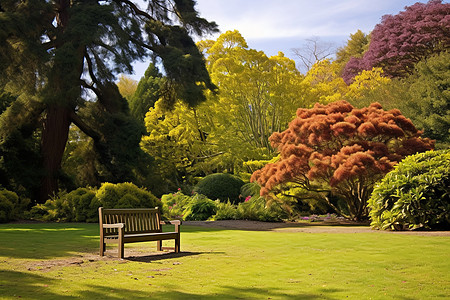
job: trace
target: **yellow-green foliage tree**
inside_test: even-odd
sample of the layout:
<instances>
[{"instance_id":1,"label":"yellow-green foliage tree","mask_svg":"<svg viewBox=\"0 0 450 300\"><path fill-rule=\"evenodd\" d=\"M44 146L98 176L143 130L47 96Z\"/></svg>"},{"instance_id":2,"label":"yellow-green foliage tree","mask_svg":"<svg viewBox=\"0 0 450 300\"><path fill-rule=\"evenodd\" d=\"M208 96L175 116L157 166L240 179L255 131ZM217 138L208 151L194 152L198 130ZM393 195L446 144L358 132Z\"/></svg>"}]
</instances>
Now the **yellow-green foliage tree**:
<instances>
[{"instance_id":1,"label":"yellow-green foliage tree","mask_svg":"<svg viewBox=\"0 0 450 300\"><path fill-rule=\"evenodd\" d=\"M261 51L249 49L245 40L238 31L228 31L220 36L216 41L204 41L199 43L199 47L207 57L207 67L214 84L219 87L219 96L211 96L211 111L214 115L213 119L216 123L215 132L219 147L240 160L272 158L273 151L267 138L273 133L285 127L295 114L296 108L305 105L300 97L304 88L302 84L303 77L295 67L295 62L287 58L281 52L276 56L268 57Z\"/></svg>"},{"instance_id":2,"label":"yellow-green foliage tree","mask_svg":"<svg viewBox=\"0 0 450 300\"><path fill-rule=\"evenodd\" d=\"M129 101L135 92L137 88L138 84L137 81L125 75L121 74L119 77L119 81L117 82L117 86L121 95Z\"/></svg>"},{"instance_id":3,"label":"yellow-green foliage tree","mask_svg":"<svg viewBox=\"0 0 450 300\"><path fill-rule=\"evenodd\" d=\"M340 66L337 62L332 62L328 59L316 62L306 75L302 84L305 88L305 91L302 96L304 103L312 104L316 102L323 104L325 104L340 100L346 92L347 86L340 75Z\"/></svg>"},{"instance_id":4,"label":"yellow-green foliage tree","mask_svg":"<svg viewBox=\"0 0 450 300\"><path fill-rule=\"evenodd\" d=\"M178 185L183 181L190 181L189 177L202 173L212 173L211 163L208 159L222 154L213 143L209 141L207 133L211 131L210 122L206 113L208 109L207 103L201 104L197 107L193 108L181 102L177 102L174 106L172 110L166 110L163 100L158 100L154 107L150 108L145 118L145 123L148 134L142 138L141 145L142 149L155 158L161 176L169 181Z\"/></svg>"},{"instance_id":5,"label":"yellow-green foliage tree","mask_svg":"<svg viewBox=\"0 0 450 300\"><path fill-rule=\"evenodd\" d=\"M207 101L194 109L187 105L177 103L172 111L167 111L160 100L148 112L145 120L148 136L144 137L141 144L144 150L153 156L160 164L166 178L172 181L189 180L189 177L217 172L235 173L241 171L243 162L249 160L272 159L273 150L268 141L269 135L285 127L295 114L297 107L306 105L301 97L306 86L302 85L303 77L296 68L294 62L281 54L268 58L263 52L248 48L244 38L236 31L223 33L216 41L209 40L199 42L199 47L205 54L207 67L213 82L219 89L219 94L207 93Z\"/></svg>"},{"instance_id":6,"label":"yellow-green foliage tree","mask_svg":"<svg viewBox=\"0 0 450 300\"><path fill-rule=\"evenodd\" d=\"M380 93L380 91L386 91L386 87L390 85L392 81L390 78L383 76L383 70L380 68L374 68L371 70L364 70L358 75L354 77L354 81L348 86L345 94L342 98L357 106L362 107L370 105L374 100L374 95ZM381 99L375 99L378 100L383 100Z\"/></svg>"},{"instance_id":7,"label":"yellow-green foliage tree","mask_svg":"<svg viewBox=\"0 0 450 300\"><path fill-rule=\"evenodd\" d=\"M354 77L354 81L348 86L339 75L340 69L340 64L336 61L324 60L316 63L309 71L306 75L302 83L304 87L303 94L299 95L303 100L304 103L315 103L326 104L341 100L347 100L353 105L360 107L368 106L374 102L378 102L390 108L395 108L395 102L398 102L402 99L401 93L394 93L390 89L393 80L385 76L381 68L374 68L370 70L364 70L358 75ZM398 101L394 99L399 97Z\"/></svg>"}]
</instances>

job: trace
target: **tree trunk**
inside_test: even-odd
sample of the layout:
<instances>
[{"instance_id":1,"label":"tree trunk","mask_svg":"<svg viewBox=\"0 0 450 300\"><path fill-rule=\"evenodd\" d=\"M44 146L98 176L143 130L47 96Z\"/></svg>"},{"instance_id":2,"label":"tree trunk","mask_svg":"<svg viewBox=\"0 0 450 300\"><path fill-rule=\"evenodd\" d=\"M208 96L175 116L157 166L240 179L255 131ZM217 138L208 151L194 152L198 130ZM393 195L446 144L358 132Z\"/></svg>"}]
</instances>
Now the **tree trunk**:
<instances>
[{"instance_id":1,"label":"tree trunk","mask_svg":"<svg viewBox=\"0 0 450 300\"><path fill-rule=\"evenodd\" d=\"M43 175L38 202L43 203L51 196L58 192L58 176L61 166L62 158L68 138L70 123L70 109L65 107L54 105L50 105L47 110L47 115L44 123L42 135L42 152L44 173Z\"/></svg>"},{"instance_id":2,"label":"tree trunk","mask_svg":"<svg viewBox=\"0 0 450 300\"><path fill-rule=\"evenodd\" d=\"M79 92L75 89L79 89L79 79L83 70L83 59L85 47L69 41L77 51L70 51L69 47L63 50L62 44L66 42L63 38L59 38L55 56L59 58L55 60L47 88L49 92L48 93L46 117L43 123L41 142L42 163L44 173L42 178L38 202L43 203L51 196L58 192L58 180L62 159L68 138L71 121L71 114L74 110L70 103L76 103L76 98L79 97ZM57 29L62 37L69 23L69 11L71 4L71 0L57 0L57 11L56 15ZM65 57L64 61L61 57Z\"/></svg>"}]
</instances>

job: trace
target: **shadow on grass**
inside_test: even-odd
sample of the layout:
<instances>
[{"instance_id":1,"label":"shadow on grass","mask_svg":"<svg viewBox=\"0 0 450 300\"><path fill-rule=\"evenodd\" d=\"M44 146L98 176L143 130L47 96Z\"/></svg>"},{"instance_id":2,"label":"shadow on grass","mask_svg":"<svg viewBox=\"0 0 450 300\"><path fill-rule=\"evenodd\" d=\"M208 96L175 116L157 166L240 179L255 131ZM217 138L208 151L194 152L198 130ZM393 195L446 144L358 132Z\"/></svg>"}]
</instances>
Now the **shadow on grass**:
<instances>
[{"instance_id":1,"label":"shadow on grass","mask_svg":"<svg viewBox=\"0 0 450 300\"><path fill-rule=\"evenodd\" d=\"M99 237L98 228L98 224L68 223L40 223L38 224L6 224L0 225L0 256L28 259L50 259L60 257L73 256L74 253L89 253L97 251Z\"/></svg>"},{"instance_id":2,"label":"shadow on grass","mask_svg":"<svg viewBox=\"0 0 450 300\"><path fill-rule=\"evenodd\" d=\"M285 292L280 289L269 289L254 287L239 287L227 286L219 287L216 292L202 293L200 286L198 291L180 291L175 289L166 291L161 291L159 287L152 288L146 285L145 289L141 286L130 284L130 288L120 288L116 286L85 284L75 291L69 290L64 290L59 293L51 290L55 286L61 286L60 280L48 278L35 273L12 271L0 271L0 294L6 299L12 298L35 299L114 299L220 299L269 299L273 298L282 299L338 299L332 295L343 290L318 290L316 294L299 292L294 294Z\"/></svg>"},{"instance_id":3,"label":"shadow on grass","mask_svg":"<svg viewBox=\"0 0 450 300\"><path fill-rule=\"evenodd\" d=\"M180 252L178 253L170 252L168 253L158 254L142 256L135 256L125 257L124 260L136 262L142 262L149 263L161 260L171 259L184 257L191 256L195 256L200 255L206 253L198 252ZM215 253L217 252L207 252L208 254Z\"/></svg>"}]
</instances>

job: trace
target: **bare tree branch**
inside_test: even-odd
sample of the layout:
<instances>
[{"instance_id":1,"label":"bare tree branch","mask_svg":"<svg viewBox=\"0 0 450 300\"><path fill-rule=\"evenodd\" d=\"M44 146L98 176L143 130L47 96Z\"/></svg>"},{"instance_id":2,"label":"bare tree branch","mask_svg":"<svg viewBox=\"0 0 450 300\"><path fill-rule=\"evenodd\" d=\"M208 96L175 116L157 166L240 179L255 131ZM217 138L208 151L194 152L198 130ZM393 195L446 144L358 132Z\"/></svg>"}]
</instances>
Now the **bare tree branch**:
<instances>
[{"instance_id":1,"label":"bare tree branch","mask_svg":"<svg viewBox=\"0 0 450 300\"><path fill-rule=\"evenodd\" d=\"M299 68L302 73L307 73L315 63L331 57L336 51L336 47L334 43L321 41L319 37L313 37L309 39L306 39L304 44L298 48L292 48L291 50L295 56L299 58L301 62Z\"/></svg>"}]
</instances>

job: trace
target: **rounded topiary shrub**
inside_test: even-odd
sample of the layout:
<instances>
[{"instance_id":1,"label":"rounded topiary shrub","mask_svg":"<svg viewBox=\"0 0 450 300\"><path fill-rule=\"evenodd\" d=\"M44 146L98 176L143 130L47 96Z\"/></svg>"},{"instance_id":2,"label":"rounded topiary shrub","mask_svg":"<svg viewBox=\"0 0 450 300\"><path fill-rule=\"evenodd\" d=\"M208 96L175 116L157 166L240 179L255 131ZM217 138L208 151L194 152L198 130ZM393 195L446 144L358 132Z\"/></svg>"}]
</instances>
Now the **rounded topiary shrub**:
<instances>
[{"instance_id":1,"label":"rounded topiary shrub","mask_svg":"<svg viewBox=\"0 0 450 300\"><path fill-rule=\"evenodd\" d=\"M427 229L450 229L450 150L443 150L439 151L430 151L407 157L402 161L375 187L368 204L370 210L371 226L378 229L402 230L407 228L414 229L422 228Z\"/></svg>"},{"instance_id":2,"label":"rounded topiary shrub","mask_svg":"<svg viewBox=\"0 0 450 300\"><path fill-rule=\"evenodd\" d=\"M99 190L97 191L96 196L101 206L108 208L142 208L161 207L161 202L150 192L143 188L138 187L132 183L120 183L116 184L108 183L103 183Z\"/></svg>"},{"instance_id":3,"label":"rounded topiary shrub","mask_svg":"<svg viewBox=\"0 0 450 300\"><path fill-rule=\"evenodd\" d=\"M245 184L242 180L232 175L225 173L215 173L217 174L212 174L205 177L194 187L194 192L204 195L213 200L218 199L223 202L230 201L233 203L236 203L245 200L240 198L240 192L241 186Z\"/></svg>"}]
</instances>

